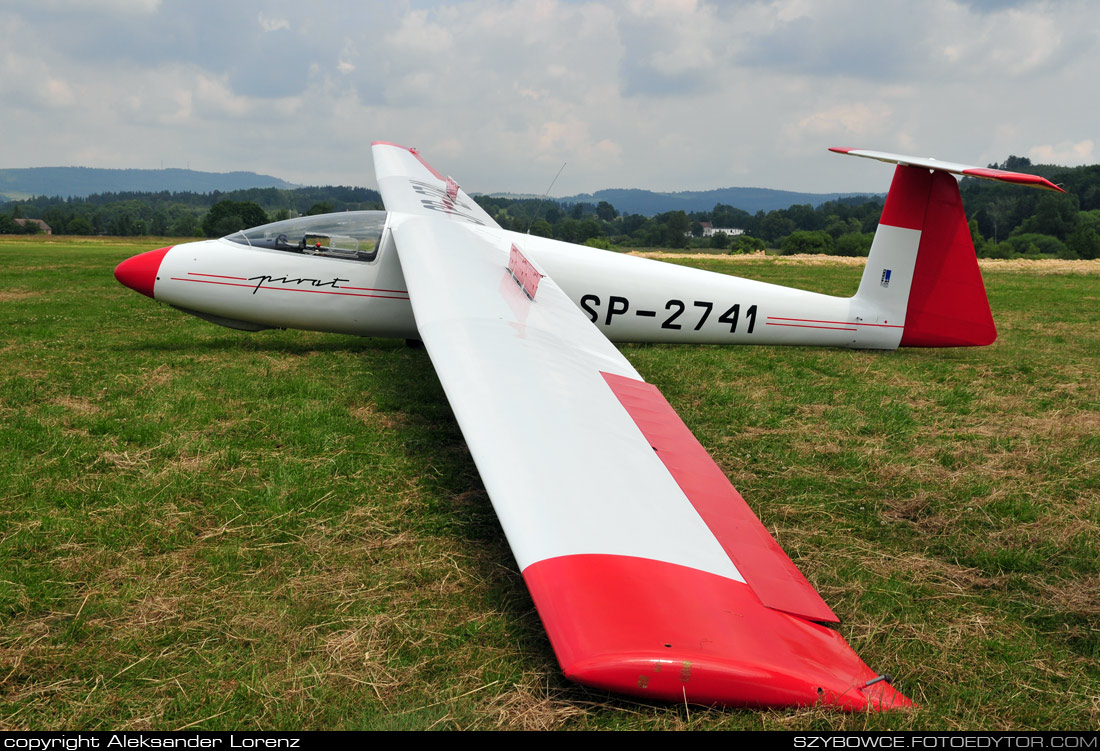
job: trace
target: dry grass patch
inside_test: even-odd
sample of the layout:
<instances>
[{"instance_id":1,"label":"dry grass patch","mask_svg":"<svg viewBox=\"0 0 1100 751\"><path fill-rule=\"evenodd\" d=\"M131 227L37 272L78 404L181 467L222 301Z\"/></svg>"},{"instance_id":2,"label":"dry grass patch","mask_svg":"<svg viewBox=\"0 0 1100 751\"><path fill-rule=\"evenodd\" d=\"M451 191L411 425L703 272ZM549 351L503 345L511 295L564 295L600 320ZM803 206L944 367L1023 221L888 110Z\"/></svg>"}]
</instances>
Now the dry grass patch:
<instances>
[{"instance_id":1,"label":"dry grass patch","mask_svg":"<svg viewBox=\"0 0 1100 751\"><path fill-rule=\"evenodd\" d=\"M89 400L84 398L67 395L48 400L50 404L62 407L70 411L80 415L91 415L100 412L100 407Z\"/></svg>"},{"instance_id":2,"label":"dry grass patch","mask_svg":"<svg viewBox=\"0 0 1100 751\"><path fill-rule=\"evenodd\" d=\"M732 263L753 263L762 261L803 266L837 266L858 267L866 265L866 257L850 257L813 254L769 255L764 251L741 254L731 254L641 250L630 250L627 254L647 258L661 260L719 260ZM1001 259L981 258L977 260L982 271L999 271L1040 275L1061 274L1091 275L1100 274L1100 259L1088 260L1041 259Z\"/></svg>"},{"instance_id":3,"label":"dry grass patch","mask_svg":"<svg viewBox=\"0 0 1100 751\"><path fill-rule=\"evenodd\" d=\"M151 370L143 370L140 376L140 381L149 387L162 387L171 383L175 376L173 370L164 363Z\"/></svg>"},{"instance_id":4,"label":"dry grass patch","mask_svg":"<svg viewBox=\"0 0 1100 751\"><path fill-rule=\"evenodd\" d=\"M1068 580L1060 580L1053 582L1036 584L1040 602L1059 611L1100 619L1100 575L1092 575Z\"/></svg>"},{"instance_id":5,"label":"dry grass patch","mask_svg":"<svg viewBox=\"0 0 1100 751\"><path fill-rule=\"evenodd\" d=\"M0 290L0 302L9 302L28 299L29 298L40 296L43 293L31 291L14 289L16 290Z\"/></svg>"},{"instance_id":6,"label":"dry grass patch","mask_svg":"<svg viewBox=\"0 0 1100 751\"><path fill-rule=\"evenodd\" d=\"M1039 275L1058 274L1100 274L1100 259L1088 260L1040 259L992 259L984 258L979 260L979 267L984 271L1001 271Z\"/></svg>"},{"instance_id":7,"label":"dry grass patch","mask_svg":"<svg viewBox=\"0 0 1100 751\"><path fill-rule=\"evenodd\" d=\"M549 686L535 686L538 676L525 675L521 681L508 690L494 696L480 711L485 715L489 725L495 729L534 731L558 730L571 721L586 717L589 713L587 708L575 701L556 696Z\"/></svg>"},{"instance_id":8,"label":"dry grass patch","mask_svg":"<svg viewBox=\"0 0 1100 751\"><path fill-rule=\"evenodd\" d=\"M145 469L154 459L150 454L162 448L166 444L162 444L157 446L142 450L116 452L112 451L104 451L99 454L98 461L115 470L128 471Z\"/></svg>"},{"instance_id":9,"label":"dry grass patch","mask_svg":"<svg viewBox=\"0 0 1100 751\"><path fill-rule=\"evenodd\" d=\"M374 426L380 426L389 430L397 429L405 426L408 422L403 415L378 411L375 405L367 404L362 406L352 407L349 411L352 417L367 425Z\"/></svg>"},{"instance_id":10,"label":"dry grass patch","mask_svg":"<svg viewBox=\"0 0 1100 751\"><path fill-rule=\"evenodd\" d=\"M1004 576L990 576L978 569L921 554L894 555L864 551L863 564L887 577L901 577L917 585L934 589L944 593L945 597L971 594L1003 586L1008 578Z\"/></svg>"}]
</instances>

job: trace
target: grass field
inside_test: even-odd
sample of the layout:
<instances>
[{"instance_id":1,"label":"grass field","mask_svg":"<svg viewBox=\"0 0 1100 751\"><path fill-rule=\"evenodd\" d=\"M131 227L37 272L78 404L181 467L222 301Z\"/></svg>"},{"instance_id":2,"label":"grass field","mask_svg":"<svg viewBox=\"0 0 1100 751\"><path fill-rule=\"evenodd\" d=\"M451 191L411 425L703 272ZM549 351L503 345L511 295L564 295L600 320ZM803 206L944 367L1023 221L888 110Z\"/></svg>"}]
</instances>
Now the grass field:
<instances>
[{"instance_id":1,"label":"grass field","mask_svg":"<svg viewBox=\"0 0 1100 751\"><path fill-rule=\"evenodd\" d=\"M839 629L863 659L921 705L910 713L841 715L816 709L766 712L645 704L579 688L563 679L425 352L398 342L295 332L245 334L204 323L120 287L110 274L115 263L164 243L34 238L0 241L0 729L350 728L1096 729L1100 719L1100 263L1069 268L986 265L984 272L1001 338L988 349L876 351L626 345L623 350L647 380L657 384L843 622ZM697 258L679 262L834 294L854 293L860 269L847 264L765 259Z\"/></svg>"}]
</instances>

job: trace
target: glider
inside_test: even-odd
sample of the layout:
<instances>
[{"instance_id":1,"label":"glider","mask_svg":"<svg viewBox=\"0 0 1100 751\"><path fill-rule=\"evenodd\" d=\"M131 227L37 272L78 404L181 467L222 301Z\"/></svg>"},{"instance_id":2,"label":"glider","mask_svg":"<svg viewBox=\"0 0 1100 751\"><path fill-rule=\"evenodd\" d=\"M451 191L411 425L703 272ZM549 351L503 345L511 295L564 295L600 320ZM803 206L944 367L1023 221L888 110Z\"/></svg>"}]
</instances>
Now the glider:
<instances>
[{"instance_id":1,"label":"glider","mask_svg":"<svg viewBox=\"0 0 1100 751\"><path fill-rule=\"evenodd\" d=\"M837 617L790 560L656 388L645 381L611 342L657 342L812 345L880 349L987 345L997 336L953 173L1060 191L1040 177L873 151L833 149L898 165L858 291L851 299L828 296L505 231L452 179L432 168L415 149L378 141L371 147L385 212L351 212L293 219L242 231L226 237L148 251L120 263L114 274L126 287L217 324L248 331L290 328L423 340L563 671L580 684L646 698L734 706L771 707L826 704L849 710L885 709L912 704L885 676L865 665L834 628Z\"/></svg>"}]
</instances>

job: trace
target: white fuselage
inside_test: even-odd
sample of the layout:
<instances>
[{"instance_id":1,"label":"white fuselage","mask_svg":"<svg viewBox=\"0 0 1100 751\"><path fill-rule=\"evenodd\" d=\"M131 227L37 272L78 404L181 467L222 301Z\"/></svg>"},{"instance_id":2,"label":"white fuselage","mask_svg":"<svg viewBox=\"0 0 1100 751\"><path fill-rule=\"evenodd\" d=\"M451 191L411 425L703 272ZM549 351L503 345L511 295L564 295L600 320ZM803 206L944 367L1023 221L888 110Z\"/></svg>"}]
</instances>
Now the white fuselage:
<instances>
[{"instance_id":1,"label":"white fuselage","mask_svg":"<svg viewBox=\"0 0 1100 751\"><path fill-rule=\"evenodd\" d=\"M469 226L469 230L500 244L505 251L513 243L561 288L610 340L620 342L807 345L889 349L899 346L903 320L890 320L890 314L852 298L835 297L517 233ZM155 282L155 299L186 310L260 327L293 328L369 336L418 338L418 332L389 226L382 236L375 260L365 261L252 247L223 239L176 245L164 256ZM390 226L403 220L400 214L389 214ZM514 284L502 266L502 283Z\"/></svg>"}]
</instances>

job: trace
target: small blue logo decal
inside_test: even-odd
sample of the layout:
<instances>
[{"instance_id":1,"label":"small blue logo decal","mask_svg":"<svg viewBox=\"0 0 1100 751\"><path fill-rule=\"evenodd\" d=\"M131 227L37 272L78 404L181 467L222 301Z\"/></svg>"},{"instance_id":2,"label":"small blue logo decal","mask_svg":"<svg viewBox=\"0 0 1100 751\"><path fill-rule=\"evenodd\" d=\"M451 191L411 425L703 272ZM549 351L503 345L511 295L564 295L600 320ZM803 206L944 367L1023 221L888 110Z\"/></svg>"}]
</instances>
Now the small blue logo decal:
<instances>
[{"instance_id":1,"label":"small blue logo decal","mask_svg":"<svg viewBox=\"0 0 1100 751\"><path fill-rule=\"evenodd\" d=\"M891 269L885 269L882 273L880 282L882 287L888 287L890 282L891 274Z\"/></svg>"}]
</instances>

